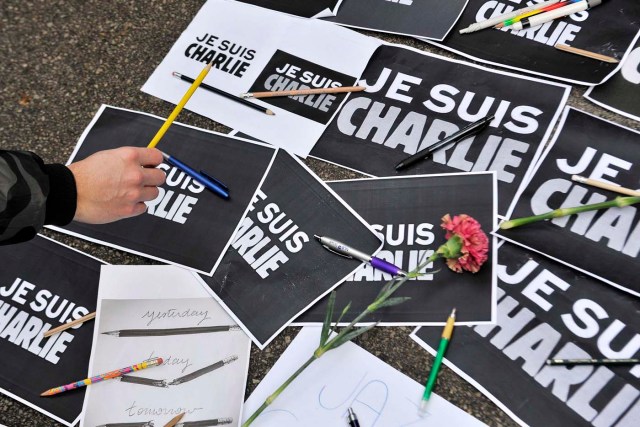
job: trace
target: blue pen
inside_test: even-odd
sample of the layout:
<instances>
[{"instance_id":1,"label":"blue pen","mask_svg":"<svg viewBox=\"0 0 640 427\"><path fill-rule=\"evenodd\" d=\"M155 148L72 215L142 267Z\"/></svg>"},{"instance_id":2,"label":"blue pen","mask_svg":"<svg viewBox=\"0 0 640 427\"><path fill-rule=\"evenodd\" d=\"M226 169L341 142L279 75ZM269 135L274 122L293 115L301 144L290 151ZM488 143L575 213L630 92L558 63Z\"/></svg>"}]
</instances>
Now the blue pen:
<instances>
[{"instance_id":1,"label":"blue pen","mask_svg":"<svg viewBox=\"0 0 640 427\"><path fill-rule=\"evenodd\" d=\"M178 159L161 151L164 159L167 163L178 168L211 191L216 194L225 199L229 199L229 188L221 182L203 171L198 172Z\"/></svg>"}]
</instances>

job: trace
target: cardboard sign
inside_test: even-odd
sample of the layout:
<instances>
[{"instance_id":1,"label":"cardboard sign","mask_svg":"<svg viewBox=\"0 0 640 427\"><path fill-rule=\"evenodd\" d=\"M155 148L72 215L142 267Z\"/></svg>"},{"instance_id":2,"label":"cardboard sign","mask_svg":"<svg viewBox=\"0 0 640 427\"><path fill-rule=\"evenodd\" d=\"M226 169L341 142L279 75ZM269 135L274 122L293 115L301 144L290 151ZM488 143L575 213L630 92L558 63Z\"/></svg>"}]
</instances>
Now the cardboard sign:
<instances>
[{"instance_id":1,"label":"cardboard sign","mask_svg":"<svg viewBox=\"0 0 640 427\"><path fill-rule=\"evenodd\" d=\"M328 185L369 222L385 244L377 256L407 271L414 271L419 264L445 242L441 218L448 213L452 215L467 214L479 221L488 234L496 220L496 182L494 172L475 173L334 181ZM495 287L494 262L495 238L490 240L489 258L478 273L454 273L441 259L421 270L425 274L404 284L395 295L412 298L401 305L383 308L362 321L366 323L376 321L385 326L400 325L425 325L444 324L452 308L456 307L460 313L456 320L460 324L477 324L495 321ZM391 279L390 275L367 265L350 277L337 289L336 312L340 312L345 305L351 302L351 308L341 322L348 324L374 300L384 284ZM326 298L296 319L296 324L321 324L325 318Z\"/></svg>"},{"instance_id":2,"label":"cardboard sign","mask_svg":"<svg viewBox=\"0 0 640 427\"><path fill-rule=\"evenodd\" d=\"M381 242L364 220L295 157L282 150L278 154L264 182L252 203L249 213L242 223L229 249L212 277L201 277L205 286L221 303L252 338L257 347L263 348L289 323L343 281L362 264L356 260L341 257L326 250L314 239L314 235L333 237L368 254L375 254L381 247Z\"/></svg>"},{"instance_id":3,"label":"cardboard sign","mask_svg":"<svg viewBox=\"0 0 640 427\"><path fill-rule=\"evenodd\" d=\"M640 18L640 4L635 0L605 1L594 8L543 24L518 31L507 28L496 30L491 28L468 34L459 34L460 30L466 28L470 25L514 10L523 8L535 2L516 0L470 0L462 16L447 38L441 43L435 42L439 46L474 60L578 84L589 85L600 84L618 70L618 64L606 63L555 49L555 44L565 44L622 60L629 52L639 31L637 22Z\"/></svg>"},{"instance_id":4,"label":"cardboard sign","mask_svg":"<svg viewBox=\"0 0 640 427\"><path fill-rule=\"evenodd\" d=\"M0 257L2 264L0 271L0 353L2 357L0 368L0 392L5 394L67 426L71 426L76 423L81 413L85 390L81 389L65 393L53 398L43 398L39 395L48 389L86 378L89 362L94 323L88 322L44 339L42 334L48 330L81 317L95 311L101 261L38 234L33 240L23 243L0 247Z\"/></svg>"},{"instance_id":5,"label":"cardboard sign","mask_svg":"<svg viewBox=\"0 0 640 427\"><path fill-rule=\"evenodd\" d=\"M613 76L604 83L589 89L584 96L591 101L605 108L630 118L640 121L640 102L638 102L640 95L640 42L637 42L634 48L624 61L618 73Z\"/></svg>"},{"instance_id":6,"label":"cardboard sign","mask_svg":"<svg viewBox=\"0 0 640 427\"><path fill-rule=\"evenodd\" d=\"M368 88L366 92L353 93L309 155L370 175L383 176L486 171L496 171L499 183L499 215L507 215L512 201L531 168L541 154L543 145L556 122L570 90L567 86L493 70L395 45L385 45L378 49L364 72L360 83ZM394 165L464 127L489 115L496 116L487 129L456 144L450 144L435 152L430 158L398 172Z\"/></svg>"},{"instance_id":7,"label":"cardboard sign","mask_svg":"<svg viewBox=\"0 0 640 427\"><path fill-rule=\"evenodd\" d=\"M578 175L637 190L640 179L640 133L568 107L564 114L555 138L524 191L516 203L513 218L542 214L553 210L603 202L617 198L620 194L571 181L572 175ZM620 208L612 208L586 212L531 224L507 230L498 230L499 236L546 255L640 297L640 285L637 279L637 273L640 268L640 214L636 205Z\"/></svg>"},{"instance_id":8,"label":"cardboard sign","mask_svg":"<svg viewBox=\"0 0 640 427\"><path fill-rule=\"evenodd\" d=\"M177 168L164 163L159 166L168 174L157 199L147 203L148 209L145 214L108 224L94 225L73 222L64 228L51 227L59 231L112 247L181 266L210 275L218 264L268 169L277 150L267 144L243 141L216 133L174 123L157 147L198 170L203 170L226 184L230 189L231 198L226 200L211 192ZM83 134L69 163L83 159L99 151L124 146L145 147L163 123L163 119L142 113L102 106L92 122Z\"/></svg>"},{"instance_id":9,"label":"cardboard sign","mask_svg":"<svg viewBox=\"0 0 640 427\"><path fill-rule=\"evenodd\" d=\"M476 387L521 425L557 427L602 426L629 427L637 425L640 414L640 365L614 366L550 366L545 364L548 358L572 359L593 358L640 358L640 329L637 319L640 300L541 256L506 243L499 250L498 324L472 327L456 327L444 363ZM416 329L412 337L433 355L439 344L441 328L423 328Z\"/></svg>"}]
</instances>

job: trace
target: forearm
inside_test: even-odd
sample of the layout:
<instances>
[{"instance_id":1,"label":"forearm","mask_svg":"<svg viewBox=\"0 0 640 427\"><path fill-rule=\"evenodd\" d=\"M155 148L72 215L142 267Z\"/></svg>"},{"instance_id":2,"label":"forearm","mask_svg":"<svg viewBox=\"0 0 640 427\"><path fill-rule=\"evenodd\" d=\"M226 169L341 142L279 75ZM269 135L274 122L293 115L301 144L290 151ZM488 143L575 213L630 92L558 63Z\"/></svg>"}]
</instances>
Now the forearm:
<instances>
[{"instance_id":1,"label":"forearm","mask_svg":"<svg viewBox=\"0 0 640 427\"><path fill-rule=\"evenodd\" d=\"M72 220L76 209L76 188L74 179L70 170L62 165L45 165L41 159L33 153L18 151L8 151L0 150L0 245L22 242L31 239L40 229L44 224L61 225L66 225Z\"/></svg>"}]
</instances>

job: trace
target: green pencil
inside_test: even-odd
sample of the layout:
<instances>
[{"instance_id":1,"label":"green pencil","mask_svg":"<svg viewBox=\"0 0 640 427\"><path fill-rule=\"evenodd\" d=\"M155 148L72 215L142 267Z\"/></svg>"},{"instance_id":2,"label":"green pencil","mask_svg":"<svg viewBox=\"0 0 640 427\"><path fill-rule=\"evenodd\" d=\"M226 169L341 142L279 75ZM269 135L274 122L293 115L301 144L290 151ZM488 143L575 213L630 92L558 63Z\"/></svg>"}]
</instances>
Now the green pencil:
<instances>
[{"instance_id":1,"label":"green pencil","mask_svg":"<svg viewBox=\"0 0 640 427\"><path fill-rule=\"evenodd\" d=\"M441 339L435 360L426 384L424 393L423 394L420 406L420 414L424 415L426 412L427 404L433 389L434 388L438 373L440 367L449 342L451 338L454 326L456 309L454 307L449 317L442 333Z\"/></svg>"}]
</instances>

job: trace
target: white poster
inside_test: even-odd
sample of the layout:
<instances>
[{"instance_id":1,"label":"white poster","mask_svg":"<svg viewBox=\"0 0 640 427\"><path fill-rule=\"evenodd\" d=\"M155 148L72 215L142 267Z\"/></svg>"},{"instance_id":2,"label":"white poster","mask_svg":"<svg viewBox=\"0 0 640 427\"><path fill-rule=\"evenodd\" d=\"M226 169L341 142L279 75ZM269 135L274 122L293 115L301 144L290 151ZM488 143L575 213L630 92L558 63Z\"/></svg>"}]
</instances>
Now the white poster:
<instances>
[{"instance_id":1,"label":"white poster","mask_svg":"<svg viewBox=\"0 0 640 427\"><path fill-rule=\"evenodd\" d=\"M291 90L309 88L329 88L354 85L381 41L323 21L304 19L233 1L223 0L208 0L141 89L145 92L175 104L183 97L190 84L173 75L177 73L195 79L207 63L212 62L214 66L205 79L204 84L235 96L249 92ZM266 142L282 147L305 158L346 97L346 94L326 94L290 97L264 98L250 101L270 110L274 114L266 114L201 86L187 104L186 108Z\"/></svg>"},{"instance_id":2,"label":"white poster","mask_svg":"<svg viewBox=\"0 0 640 427\"><path fill-rule=\"evenodd\" d=\"M355 344L349 342L328 352L305 369L250 426L255 427L295 427L299 426L312 427L347 426L347 410L352 407L361 427L386 426L437 426L478 427L486 425L435 394L431 395L424 417L417 412L425 386L399 372ZM243 421L247 420L260 405L300 366L309 359L318 345L321 328L304 327L245 403Z\"/></svg>"},{"instance_id":3,"label":"white poster","mask_svg":"<svg viewBox=\"0 0 640 427\"><path fill-rule=\"evenodd\" d=\"M179 414L185 413L182 422L199 423L194 425L219 425L238 426L241 412L249 360L250 340L215 301L211 299L191 272L171 266L110 266L101 270L99 298L89 376L98 375L158 357L163 359L162 365L140 370L124 376L89 386L85 398L81 427L150 425L161 426Z\"/></svg>"}]
</instances>

